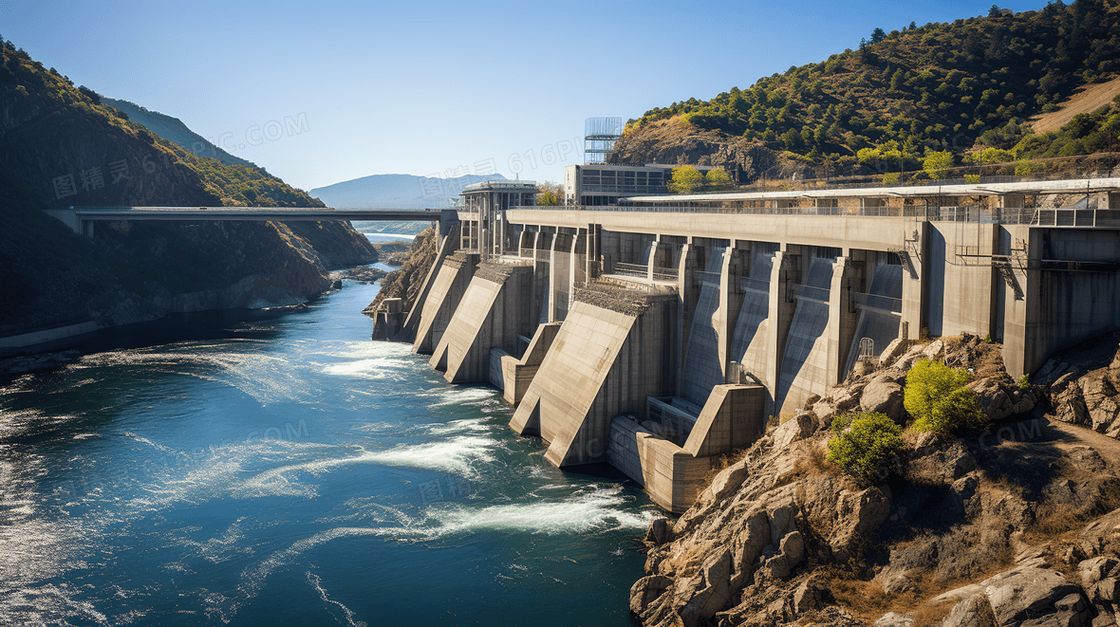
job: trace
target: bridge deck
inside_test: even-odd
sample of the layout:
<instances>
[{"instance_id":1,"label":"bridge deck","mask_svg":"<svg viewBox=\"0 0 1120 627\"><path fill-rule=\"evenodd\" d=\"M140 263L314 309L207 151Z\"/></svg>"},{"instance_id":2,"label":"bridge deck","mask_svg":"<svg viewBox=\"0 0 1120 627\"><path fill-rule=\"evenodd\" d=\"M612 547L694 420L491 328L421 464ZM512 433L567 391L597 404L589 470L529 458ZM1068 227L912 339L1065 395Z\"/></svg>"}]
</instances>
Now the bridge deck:
<instances>
[{"instance_id":1,"label":"bridge deck","mask_svg":"<svg viewBox=\"0 0 1120 627\"><path fill-rule=\"evenodd\" d=\"M440 219L440 209L337 209L317 207L303 208L279 207L221 207L72 207L68 210L82 221L99 220L236 220L259 221L265 220L286 221L366 220L397 221L435 221Z\"/></svg>"}]
</instances>

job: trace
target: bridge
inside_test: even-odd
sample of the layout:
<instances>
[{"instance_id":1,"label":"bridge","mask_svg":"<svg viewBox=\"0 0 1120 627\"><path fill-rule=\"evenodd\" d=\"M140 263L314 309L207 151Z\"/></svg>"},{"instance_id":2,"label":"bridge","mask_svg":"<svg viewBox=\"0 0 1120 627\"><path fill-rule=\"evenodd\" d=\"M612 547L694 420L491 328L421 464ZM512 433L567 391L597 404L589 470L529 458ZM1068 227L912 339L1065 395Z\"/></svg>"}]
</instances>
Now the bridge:
<instances>
[{"instance_id":1,"label":"bridge","mask_svg":"<svg viewBox=\"0 0 1120 627\"><path fill-rule=\"evenodd\" d=\"M92 237L93 224L99 221L275 221L283 222L304 221L348 221L355 220L378 221L441 221L444 212L451 212L450 219L458 219L454 209L336 209L324 207L258 207L236 206L202 207L142 207L128 206L106 207L84 207L72 206L67 209L45 210L48 214L63 222L77 233Z\"/></svg>"}]
</instances>

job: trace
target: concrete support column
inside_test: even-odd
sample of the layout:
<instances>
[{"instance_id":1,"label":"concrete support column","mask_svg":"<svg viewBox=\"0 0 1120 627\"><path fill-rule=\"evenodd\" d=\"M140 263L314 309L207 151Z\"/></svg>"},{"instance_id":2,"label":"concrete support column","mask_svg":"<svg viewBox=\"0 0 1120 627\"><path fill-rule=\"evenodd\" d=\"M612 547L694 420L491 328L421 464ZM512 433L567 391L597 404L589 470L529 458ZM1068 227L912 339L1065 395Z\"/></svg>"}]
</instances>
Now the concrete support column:
<instances>
[{"instance_id":1,"label":"concrete support column","mask_svg":"<svg viewBox=\"0 0 1120 627\"><path fill-rule=\"evenodd\" d=\"M766 351L769 358L768 366L765 370L763 383L768 389L766 410L769 415L776 415L779 409L775 405L775 398L778 386L782 357L784 353L786 341L795 311L795 302L792 296L793 285L798 281L799 275L796 267L800 257L784 250L775 252L771 273L769 297L769 311L768 318L771 330L767 340L768 345Z\"/></svg>"},{"instance_id":2,"label":"concrete support column","mask_svg":"<svg viewBox=\"0 0 1120 627\"><path fill-rule=\"evenodd\" d=\"M654 268L656 267L660 242L656 236L655 238L651 243L649 249L647 265L646 270L647 274L646 278L651 281L654 279Z\"/></svg>"},{"instance_id":3,"label":"concrete support column","mask_svg":"<svg viewBox=\"0 0 1120 627\"><path fill-rule=\"evenodd\" d=\"M719 358L725 381L727 380L731 343L744 296L741 284L747 265L744 258L749 258L749 250L738 250L732 240L732 245L725 250L721 267L719 301L719 305L712 319L716 326Z\"/></svg>"},{"instance_id":4,"label":"concrete support column","mask_svg":"<svg viewBox=\"0 0 1120 627\"><path fill-rule=\"evenodd\" d=\"M562 233L556 233L552 238L549 248L549 276L548 323L563 320L568 306L568 299L564 294L569 294L572 286L570 272L571 259L569 255L574 238Z\"/></svg>"},{"instance_id":5,"label":"concrete support column","mask_svg":"<svg viewBox=\"0 0 1120 627\"><path fill-rule=\"evenodd\" d=\"M927 327L926 314L926 302L928 291L928 280L929 248L927 244L929 240L930 223L926 221L916 222L915 229L902 244L907 259L903 259L902 305L899 337L905 339L913 339L919 336L922 328Z\"/></svg>"},{"instance_id":6,"label":"concrete support column","mask_svg":"<svg viewBox=\"0 0 1120 627\"><path fill-rule=\"evenodd\" d=\"M698 251L696 244L687 243L682 246L678 266L678 317L677 326L679 339L676 343L676 353L674 357L677 363L676 384L675 389L679 395L683 389L684 359L691 330L691 325L699 295L696 272L699 265L697 261Z\"/></svg>"},{"instance_id":7,"label":"concrete support column","mask_svg":"<svg viewBox=\"0 0 1120 627\"><path fill-rule=\"evenodd\" d=\"M831 386L842 382L846 376L845 367L858 321L858 312L852 301L856 287L860 281L860 264L853 263L850 258L842 257L835 262L830 291L827 355L827 385Z\"/></svg>"},{"instance_id":8,"label":"concrete support column","mask_svg":"<svg viewBox=\"0 0 1120 627\"><path fill-rule=\"evenodd\" d=\"M588 224L588 230L587 243L586 261L585 270L588 281L596 279L602 273L601 260L602 251L601 248L602 230L601 225L593 224Z\"/></svg>"},{"instance_id":9,"label":"concrete support column","mask_svg":"<svg viewBox=\"0 0 1120 627\"><path fill-rule=\"evenodd\" d=\"M584 261L588 254L588 236L586 232L577 232L573 237L571 252L572 258L571 271L571 284L573 287L585 283L587 279L585 268L586 266Z\"/></svg>"},{"instance_id":10,"label":"concrete support column","mask_svg":"<svg viewBox=\"0 0 1120 627\"><path fill-rule=\"evenodd\" d=\"M1032 228L1027 231L1027 259L1025 272L1016 274L1023 277L1022 289L1024 294L1020 315L1009 315L1005 321L1003 351L1003 357L1008 374L1017 379L1023 374L1033 372L1044 364L1049 355L1049 340L1047 329L1051 321L1043 319L1042 286L1043 275L1039 265L1044 254L1044 229Z\"/></svg>"}]
</instances>

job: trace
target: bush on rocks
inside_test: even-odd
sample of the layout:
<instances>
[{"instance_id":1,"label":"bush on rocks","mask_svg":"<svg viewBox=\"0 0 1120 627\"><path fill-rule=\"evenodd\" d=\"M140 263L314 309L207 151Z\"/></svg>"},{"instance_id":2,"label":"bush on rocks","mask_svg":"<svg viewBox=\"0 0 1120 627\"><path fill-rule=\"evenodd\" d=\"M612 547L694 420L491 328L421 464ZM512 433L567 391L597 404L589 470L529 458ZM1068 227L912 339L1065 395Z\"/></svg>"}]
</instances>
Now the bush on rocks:
<instances>
[{"instance_id":1,"label":"bush on rocks","mask_svg":"<svg viewBox=\"0 0 1120 627\"><path fill-rule=\"evenodd\" d=\"M881 413L859 414L850 417L850 428L845 425L848 421L848 417L839 418L833 422L835 435L828 442L828 459L838 465L846 472L867 482L884 479L893 460L906 450L906 446L901 437L901 427L888 416ZM834 427L840 422L840 429Z\"/></svg>"},{"instance_id":2,"label":"bush on rocks","mask_svg":"<svg viewBox=\"0 0 1120 627\"><path fill-rule=\"evenodd\" d=\"M904 408L916 419L911 428L915 432L933 431L948 434L967 429L981 429L988 425L988 419L978 404L975 393L966 386L969 381L968 371L954 369L934 361L923 359L916 363L907 375L904 396Z\"/></svg>"}]
</instances>

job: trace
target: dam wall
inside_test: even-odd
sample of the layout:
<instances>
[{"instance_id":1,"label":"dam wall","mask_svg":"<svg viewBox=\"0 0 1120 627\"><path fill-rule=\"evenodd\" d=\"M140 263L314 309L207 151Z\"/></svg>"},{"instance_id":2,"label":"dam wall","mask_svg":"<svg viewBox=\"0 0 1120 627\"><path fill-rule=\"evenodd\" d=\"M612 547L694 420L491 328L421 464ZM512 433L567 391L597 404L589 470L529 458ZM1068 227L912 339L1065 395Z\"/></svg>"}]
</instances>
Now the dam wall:
<instances>
[{"instance_id":1,"label":"dam wall","mask_svg":"<svg viewBox=\"0 0 1120 627\"><path fill-rule=\"evenodd\" d=\"M471 281L479 261L479 255L460 251L446 257L433 268L435 274L429 276L430 287L426 285L427 297L414 306L421 311L413 346L413 351L422 354L431 354L440 341Z\"/></svg>"},{"instance_id":2,"label":"dam wall","mask_svg":"<svg viewBox=\"0 0 1120 627\"><path fill-rule=\"evenodd\" d=\"M815 395L825 395L863 361L875 362L891 341L970 333L1002 343L1004 361L1013 377L1033 372L1055 350L1120 325L1120 210L1093 211L1093 226L1080 214L1054 211L1050 223L1002 198L997 210L863 201L857 207L789 201L751 208L689 207L668 211L634 208L513 207L505 210L502 228L463 227L487 241L488 250L466 249L447 255L430 276L413 347L454 382L490 381L515 408L510 427L522 435L540 437L548 447L544 458L560 468L609 463L643 486L658 505L683 512L717 457L748 446L763 433L770 418L792 415Z\"/></svg>"},{"instance_id":3,"label":"dam wall","mask_svg":"<svg viewBox=\"0 0 1120 627\"><path fill-rule=\"evenodd\" d=\"M491 350L495 348L515 350L520 337L533 334L539 321L539 300L533 298L537 275L531 262L517 264L484 262L478 268L433 352L430 363L436 369L445 371L447 381L455 383L489 381L490 375Z\"/></svg>"}]
</instances>

